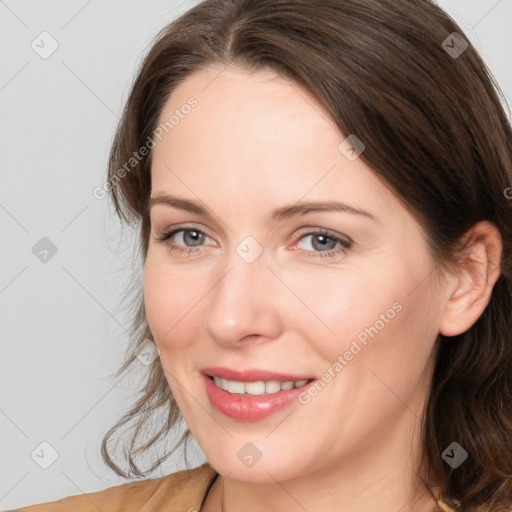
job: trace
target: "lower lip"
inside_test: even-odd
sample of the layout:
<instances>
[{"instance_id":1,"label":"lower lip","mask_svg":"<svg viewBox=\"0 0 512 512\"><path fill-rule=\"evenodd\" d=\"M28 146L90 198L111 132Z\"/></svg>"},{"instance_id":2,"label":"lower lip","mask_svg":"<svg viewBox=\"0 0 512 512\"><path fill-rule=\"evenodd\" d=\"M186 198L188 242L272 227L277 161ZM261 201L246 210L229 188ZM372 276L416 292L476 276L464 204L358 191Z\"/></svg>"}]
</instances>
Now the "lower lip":
<instances>
[{"instance_id":1,"label":"lower lip","mask_svg":"<svg viewBox=\"0 0 512 512\"><path fill-rule=\"evenodd\" d=\"M204 374L202 374L206 387L206 393L212 405L219 411L227 416L238 420L247 421L256 421L270 416L295 402L300 394L308 389L316 381L314 380L303 386L289 390L282 390L275 393L252 396L248 395L232 394L218 387L213 380Z\"/></svg>"}]
</instances>

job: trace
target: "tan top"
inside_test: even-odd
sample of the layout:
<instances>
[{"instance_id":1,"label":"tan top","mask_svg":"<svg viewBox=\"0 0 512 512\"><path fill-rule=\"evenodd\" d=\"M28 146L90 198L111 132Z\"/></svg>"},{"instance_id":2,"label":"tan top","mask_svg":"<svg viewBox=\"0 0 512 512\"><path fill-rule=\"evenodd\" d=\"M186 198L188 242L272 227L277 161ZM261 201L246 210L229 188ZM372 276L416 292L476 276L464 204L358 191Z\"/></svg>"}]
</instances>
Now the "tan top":
<instances>
[{"instance_id":1,"label":"tan top","mask_svg":"<svg viewBox=\"0 0 512 512\"><path fill-rule=\"evenodd\" d=\"M108 488L100 491L71 496L55 501L23 507L6 512L154 512L199 512L207 494L219 474L206 462L197 468L179 471L159 478L132 482ZM441 501L437 501L441 511L454 512Z\"/></svg>"},{"instance_id":2,"label":"tan top","mask_svg":"<svg viewBox=\"0 0 512 512\"><path fill-rule=\"evenodd\" d=\"M162 511L183 512L196 512L200 510L203 500L217 476L216 470L206 463L196 468L177 472L159 478L132 482L108 488L101 491L71 496L55 501L20 508L6 512L154 512Z\"/></svg>"}]
</instances>

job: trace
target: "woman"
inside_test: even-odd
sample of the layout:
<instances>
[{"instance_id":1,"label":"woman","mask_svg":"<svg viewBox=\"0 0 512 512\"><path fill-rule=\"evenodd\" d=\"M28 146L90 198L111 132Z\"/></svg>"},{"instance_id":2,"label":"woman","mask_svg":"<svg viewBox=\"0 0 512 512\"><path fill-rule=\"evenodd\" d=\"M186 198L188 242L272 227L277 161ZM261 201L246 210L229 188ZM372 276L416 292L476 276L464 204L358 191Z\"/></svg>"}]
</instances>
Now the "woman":
<instances>
[{"instance_id":1,"label":"woman","mask_svg":"<svg viewBox=\"0 0 512 512\"><path fill-rule=\"evenodd\" d=\"M133 350L118 373L125 371L149 345L159 351L150 367L144 395L103 440L103 458L120 476L146 476L135 460L183 419L209 462L197 468L19 510L30 512L56 510L200 510L204 512L356 510L407 511L461 510L475 512L512 510L512 414L510 397L512 358L512 173L512 133L492 76L457 24L429 0L206 0L180 17L158 35L136 78L113 144L105 192L109 192L120 218L139 227L145 279L134 324ZM125 471L111 459L108 439L130 420L137 420L128 453L130 471ZM163 407L169 420L140 444L139 436ZM151 471L173 452L157 460Z\"/></svg>"}]
</instances>

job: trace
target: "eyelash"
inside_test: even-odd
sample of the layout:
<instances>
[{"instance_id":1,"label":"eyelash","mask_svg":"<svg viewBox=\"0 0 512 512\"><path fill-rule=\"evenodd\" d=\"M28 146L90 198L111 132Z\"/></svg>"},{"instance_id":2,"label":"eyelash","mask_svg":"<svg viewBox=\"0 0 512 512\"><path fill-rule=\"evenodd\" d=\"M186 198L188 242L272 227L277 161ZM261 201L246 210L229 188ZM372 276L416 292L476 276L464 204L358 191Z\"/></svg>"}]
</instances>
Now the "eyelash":
<instances>
[{"instance_id":1,"label":"eyelash","mask_svg":"<svg viewBox=\"0 0 512 512\"><path fill-rule=\"evenodd\" d=\"M297 238L294 243L296 243L304 238L308 236L322 235L327 237L331 240L337 242L342 246L337 249L332 249L328 251L304 251L306 252L305 256L311 258L318 258L333 257L346 252L352 247L352 241L341 238L333 235L328 231L320 229L315 231L305 233ZM188 247L184 247L173 244L167 243L166 242L176 234L183 231L195 232L207 236L203 231L193 228L180 227L167 232L160 237L155 238L159 242L165 243L171 252L185 253L189 255L199 250L198 248Z\"/></svg>"}]
</instances>

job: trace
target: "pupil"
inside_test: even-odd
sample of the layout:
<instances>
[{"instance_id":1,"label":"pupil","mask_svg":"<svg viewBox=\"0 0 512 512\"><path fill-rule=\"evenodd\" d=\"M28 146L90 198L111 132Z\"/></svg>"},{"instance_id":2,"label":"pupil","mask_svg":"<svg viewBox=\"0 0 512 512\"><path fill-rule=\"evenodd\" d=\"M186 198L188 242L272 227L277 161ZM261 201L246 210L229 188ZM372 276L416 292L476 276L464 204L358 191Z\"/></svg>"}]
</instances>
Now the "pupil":
<instances>
[{"instance_id":1,"label":"pupil","mask_svg":"<svg viewBox=\"0 0 512 512\"><path fill-rule=\"evenodd\" d=\"M201 240L201 236L199 232L194 230L189 230L188 232L191 237L193 242L196 242Z\"/></svg>"},{"instance_id":2,"label":"pupil","mask_svg":"<svg viewBox=\"0 0 512 512\"><path fill-rule=\"evenodd\" d=\"M324 248L325 248L328 243L329 243L330 237L326 235L316 235L316 237L320 244L319 247Z\"/></svg>"}]
</instances>

